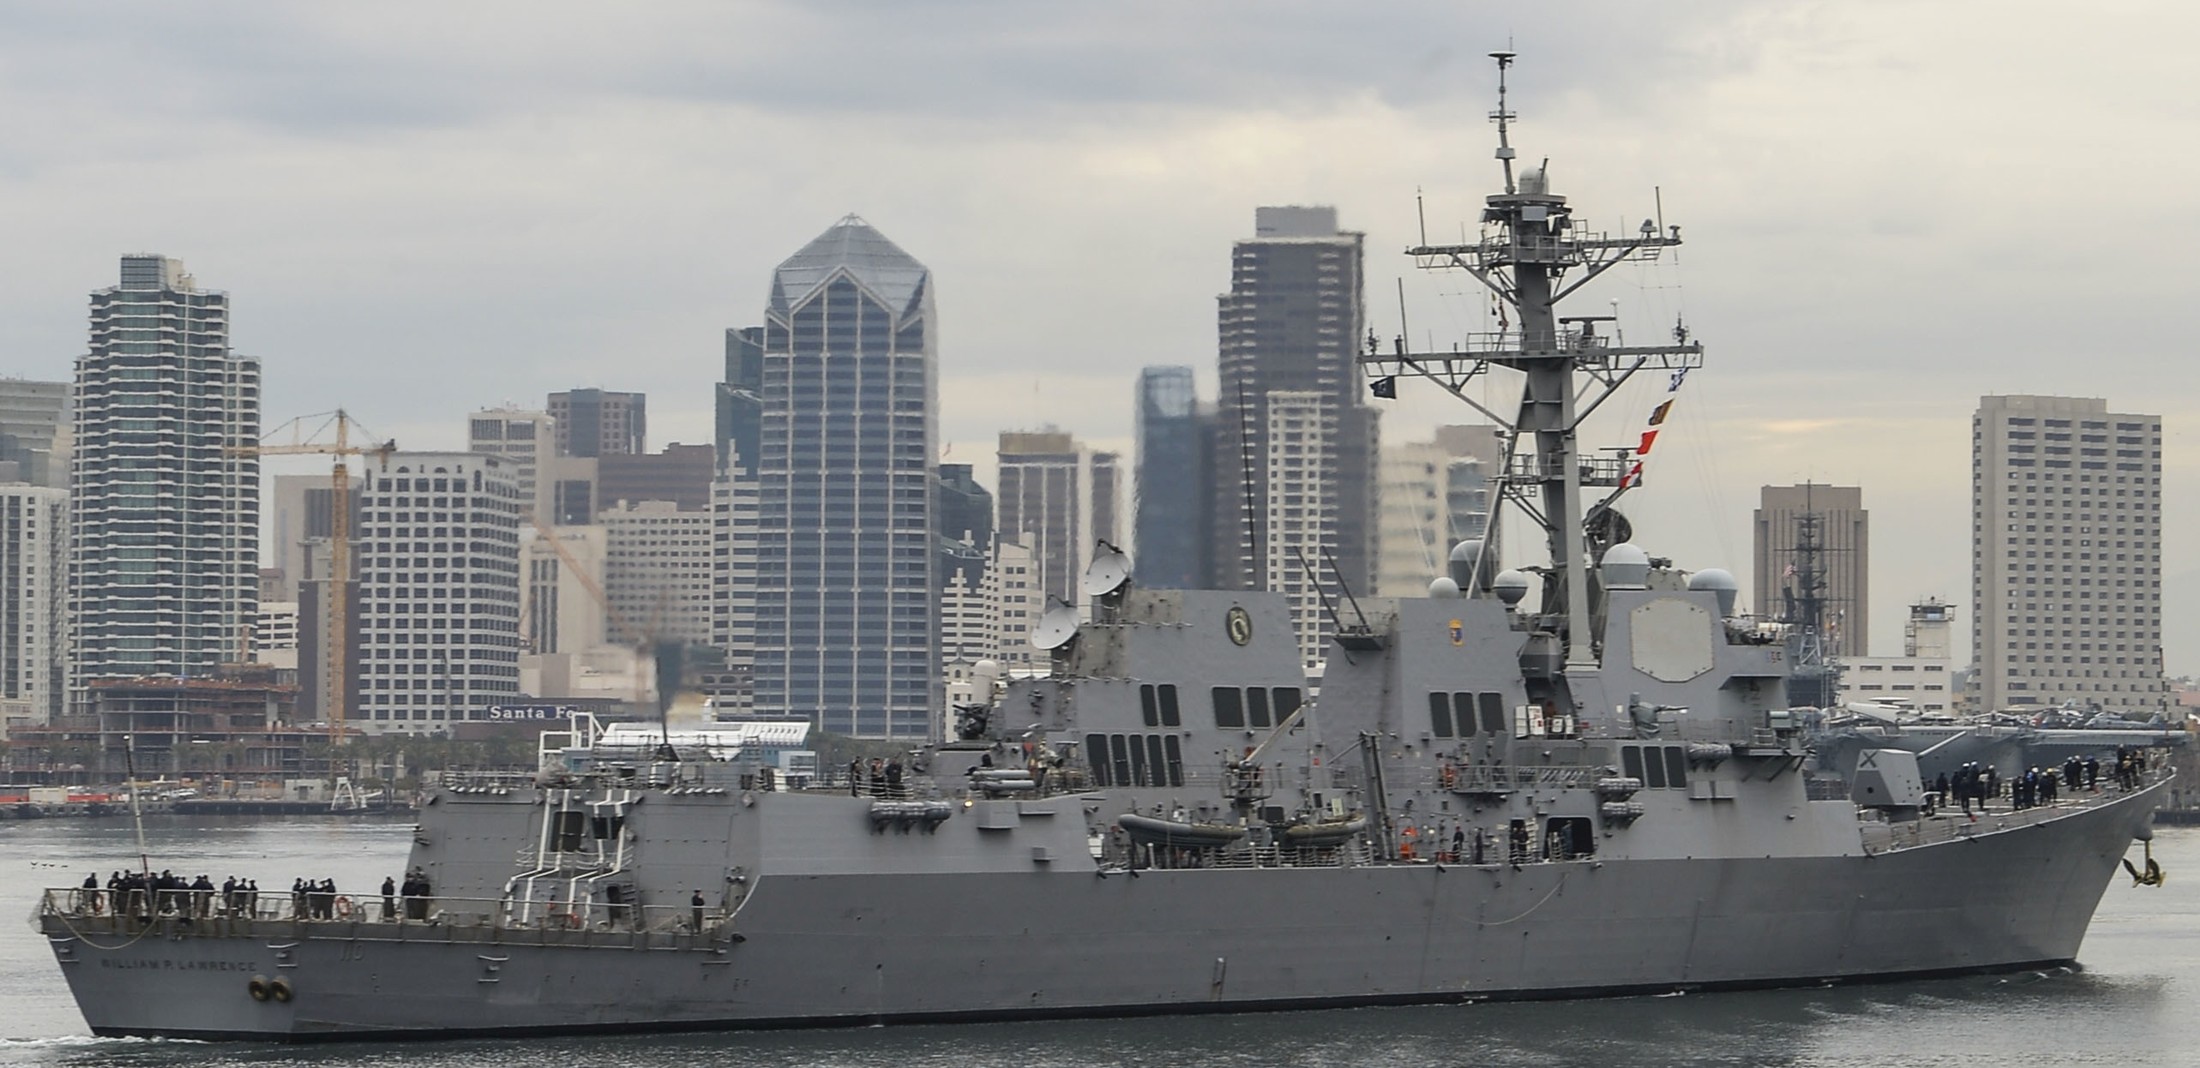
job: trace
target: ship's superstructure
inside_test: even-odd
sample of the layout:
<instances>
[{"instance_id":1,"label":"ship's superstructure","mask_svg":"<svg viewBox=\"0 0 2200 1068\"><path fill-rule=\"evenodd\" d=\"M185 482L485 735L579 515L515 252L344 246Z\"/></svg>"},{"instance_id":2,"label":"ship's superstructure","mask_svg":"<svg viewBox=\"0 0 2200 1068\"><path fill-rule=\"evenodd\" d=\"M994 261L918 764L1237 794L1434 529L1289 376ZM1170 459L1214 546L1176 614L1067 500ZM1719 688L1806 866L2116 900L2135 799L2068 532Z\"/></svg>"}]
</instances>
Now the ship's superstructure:
<instances>
[{"instance_id":1,"label":"ship's superstructure","mask_svg":"<svg viewBox=\"0 0 2200 1068\"><path fill-rule=\"evenodd\" d=\"M815 789L789 790L740 740L575 724L531 779L449 781L426 802L401 900L348 902L303 919L263 902L230 911L126 894L119 916L52 894L39 919L95 1032L279 1039L739 1027L1237 1010L1765 986L2029 967L2073 960L2111 872L2148 820L2164 779L2134 765L2100 792L1970 820L1930 814L1912 753L1877 749L1858 759L1849 796L1824 797L1807 785L1805 738L1785 708L1786 634L1739 616L1730 575L1686 570L1629 542L1612 503L1637 482L1630 456L1582 451L1580 422L1636 374L1696 367L1697 343L1626 347L1556 305L1611 265L1679 242L1656 224L1622 238L1586 233L1538 167L1515 178L1503 95L1497 114L1506 189L1488 199L1479 241L1411 250L1426 262L1465 269L1516 309L1520 330L1445 352L1368 352L1361 361L1377 379L1428 378L1475 406L1467 384L1502 370L1523 382L1515 413L1487 411L1509 444L1495 479L1505 502L1545 530L1549 563L1508 572L1470 541L1424 598L1327 597L1334 631L1318 701L1308 692L1289 598L1280 592L1141 589L1123 555L1100 546L1079 587L1086 604L1049 611L1032 635L1047 670L996 685L987 674L947 740Z\"/></svg>"}]
</instances>

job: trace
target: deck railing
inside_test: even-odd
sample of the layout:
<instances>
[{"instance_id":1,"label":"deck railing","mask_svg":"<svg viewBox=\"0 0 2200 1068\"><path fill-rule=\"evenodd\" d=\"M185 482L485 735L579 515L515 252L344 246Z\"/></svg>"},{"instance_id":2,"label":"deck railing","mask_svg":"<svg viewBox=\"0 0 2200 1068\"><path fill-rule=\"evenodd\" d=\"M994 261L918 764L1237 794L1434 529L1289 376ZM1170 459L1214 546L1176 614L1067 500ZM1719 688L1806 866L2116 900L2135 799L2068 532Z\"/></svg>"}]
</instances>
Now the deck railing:
<instances>
[{"instance_id":1,"label":"deck railing","mask_svg":"<svg viewBox=\"0 0 2200 1068\"><path fill-rule=\"evenodd\" d=\"M717 906L610 904L599 900L527 902L511 898L398 897L386 906L379 896L356 898L336 894L325 910L308 907L302 915L286 894L225 909L218 892L173 891L151 896L168 900L149 902L147 895L128 891L51 888L41 892L38 918L82 936L136 936L151 932L166 937L228 937L459 938L494 941L504 937L557 939L567 935L588 935L622 944L640 938L655 943L701 935L710 940L731 932L732 914Z\"/></svg>"}]
</instances>

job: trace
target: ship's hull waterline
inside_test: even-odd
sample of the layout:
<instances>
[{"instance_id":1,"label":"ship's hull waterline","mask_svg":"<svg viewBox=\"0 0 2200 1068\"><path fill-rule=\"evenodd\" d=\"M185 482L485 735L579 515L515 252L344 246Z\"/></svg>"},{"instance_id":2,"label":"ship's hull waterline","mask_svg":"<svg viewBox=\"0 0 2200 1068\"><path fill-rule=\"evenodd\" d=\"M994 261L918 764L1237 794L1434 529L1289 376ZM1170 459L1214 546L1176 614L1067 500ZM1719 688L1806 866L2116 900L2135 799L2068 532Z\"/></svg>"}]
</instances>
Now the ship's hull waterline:
<instances>
[{"instance_id":1,"label":"ship's hull waterline","mask_svg":"<svg viewBox=\"0 0 2200 1068\"><path fill-rule=\"evenodd\" d=\"M2159 785L2045 820L1927 846L1852 857L1623 860L1485 866L1428 864L1347 868L954 874L901 876L885 887L873 876L791 876L764 880L739 914L737 941L673 935L649 945L603 932L262 921L239 936L156 933L124 945L50 915L43 922L94 1034L290 1041L850 1025L895 1022L1125 1015L1568 997L1809 984L2007 970L2072 963L2106 883L2152 810ZM254 1000L252 978L284 980L292 1000Z\"/></svg>"}]
</instances>

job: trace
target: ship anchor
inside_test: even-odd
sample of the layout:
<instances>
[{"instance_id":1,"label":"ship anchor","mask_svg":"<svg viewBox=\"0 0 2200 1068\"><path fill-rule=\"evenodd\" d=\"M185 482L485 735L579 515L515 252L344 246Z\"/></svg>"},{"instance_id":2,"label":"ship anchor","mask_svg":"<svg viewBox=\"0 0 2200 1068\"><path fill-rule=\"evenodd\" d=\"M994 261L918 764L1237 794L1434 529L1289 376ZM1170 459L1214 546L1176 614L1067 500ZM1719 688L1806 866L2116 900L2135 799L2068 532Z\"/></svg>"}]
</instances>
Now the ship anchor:
<instances>
[{"instance_id":1,"label":"ship anchor","mask_svg":"<svg viewBox=\"0 0 2200 1068\"><path fill-rule=\"evenodd\" d=\"M2128 858L2123 860L2124 867L2134 880L2134 886L2149 886L2159 888L2166 882L2166 873L2151 855L2151 841L2144 842L2145 858L2144 870L2134 866Z\"/></svg>"}]
</instances>

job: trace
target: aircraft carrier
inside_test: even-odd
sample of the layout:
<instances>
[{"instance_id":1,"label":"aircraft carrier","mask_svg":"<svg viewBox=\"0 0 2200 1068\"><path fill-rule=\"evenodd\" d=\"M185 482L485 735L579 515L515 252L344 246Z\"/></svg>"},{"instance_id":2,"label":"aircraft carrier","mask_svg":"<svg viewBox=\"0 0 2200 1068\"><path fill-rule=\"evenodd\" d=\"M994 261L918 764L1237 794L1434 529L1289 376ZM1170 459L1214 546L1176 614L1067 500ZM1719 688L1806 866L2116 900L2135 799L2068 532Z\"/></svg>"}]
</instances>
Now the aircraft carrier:
<instances>
[{"instance_id":1,"label":"aircraft carrier","mask_svg":"<svg viewBox=\"0 0 2200 1068\"><path fill-rule=\"evenodd\" d=\"M49 891L36 919L95 1034L288 1041L800 1026L1172 1013L1563 997L1873 980L2070 964L2133 837L2144 835L2167 778L2145 771L2102 792L1973 819L1927 814L1914 754L1895 748L1862 753L1845 797L1810 789L1804 733L1787 714L1785 636L1736 615L1731 575L1685 568L1611 535L1611 504L1642 483L1639 457L1577 446L1579 421L1639 375L1662 381L1699 364L1703 349L1679 329L1669 345L1627 346L1555 311L1560 300L1611 266L1679 244L1678 229L1652 222L1613 236L1582 226L1539 166L1516 174L1499 55L1501 191L1486 198L1479 238L1410 250L1425 265L1464 269L1508 305L1513 328L1439 352L1372 344L1361 365L1378 387L1434 386L1472 403L1491 374L1521 387L1516 410L1491 414L1509 446L1497 478L1501 499L1544 528L1549 560L1531 572L1495 570L1486 547L1466 542L1425 598L1335 598L1335 634L1314 700L1284 594L1141 589L1121 554L1102 554L1086 577L1087 605L1051 612L1035 634L1050 670L995 687L898 775L797 790L738 753L577 721L532 778L451 779L424 801L410 858L419 880L397 902L347 901L315 920L265 901L235 914L135 900L98 911L73 891Z\"/></svg>"}]
</instances>

